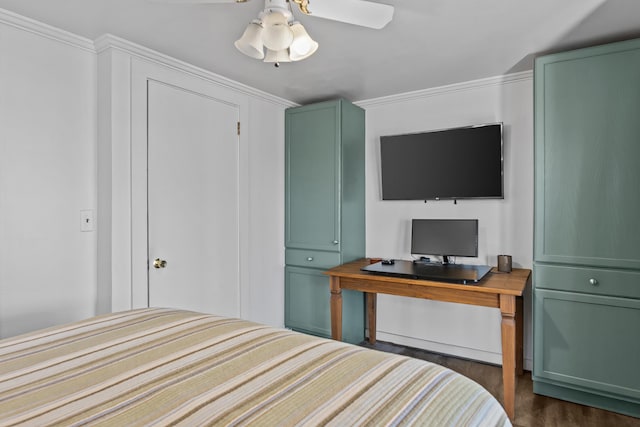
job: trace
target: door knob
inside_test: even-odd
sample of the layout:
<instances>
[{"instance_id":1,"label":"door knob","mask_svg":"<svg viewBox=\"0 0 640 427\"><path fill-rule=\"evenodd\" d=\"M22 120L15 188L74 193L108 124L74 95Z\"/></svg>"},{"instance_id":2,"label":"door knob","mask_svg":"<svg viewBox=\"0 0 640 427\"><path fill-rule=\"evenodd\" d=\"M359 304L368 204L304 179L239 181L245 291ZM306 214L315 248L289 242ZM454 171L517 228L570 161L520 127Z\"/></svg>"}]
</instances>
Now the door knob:
<instances>
[{"instance_id":1,"label":"door knob","mask_svg":"<svg viewBox=\"0 0 640 427\"><path fill-rule=\"evenodd\" d=\"M166 260L162 260L158 258L156 258L153 263L154 268L158 269L161 268L165 268L167 263Z\"/></svg>"}]
</instances>

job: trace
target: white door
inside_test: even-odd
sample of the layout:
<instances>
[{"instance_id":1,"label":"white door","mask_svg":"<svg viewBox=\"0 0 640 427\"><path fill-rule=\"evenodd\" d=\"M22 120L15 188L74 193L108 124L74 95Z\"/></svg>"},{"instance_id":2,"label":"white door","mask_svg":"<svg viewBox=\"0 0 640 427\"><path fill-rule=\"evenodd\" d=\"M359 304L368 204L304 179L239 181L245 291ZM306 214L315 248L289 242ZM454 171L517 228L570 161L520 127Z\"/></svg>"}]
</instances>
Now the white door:
<instances>
[{"instance_id":1,"label":"white door","mask_svg":"<svg viewBox=\"0 0 640 427\"><path fill-rule=\"evenodd\" d=\"M174 307L235 317L239 317L239 253L238 162L239 148L237 130L239 115L238 107L204 95L154 81L148 81L148 209L149 307Z\"/></svg>"}]
</instances>

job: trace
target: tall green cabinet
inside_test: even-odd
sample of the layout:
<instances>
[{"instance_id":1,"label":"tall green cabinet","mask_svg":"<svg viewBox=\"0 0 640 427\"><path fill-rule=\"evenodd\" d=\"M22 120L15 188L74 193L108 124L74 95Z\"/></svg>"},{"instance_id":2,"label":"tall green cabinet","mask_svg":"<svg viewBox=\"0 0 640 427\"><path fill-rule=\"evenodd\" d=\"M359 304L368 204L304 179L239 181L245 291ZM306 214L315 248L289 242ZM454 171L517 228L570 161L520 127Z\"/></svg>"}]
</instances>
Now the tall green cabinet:
<instances>
[{"instance_id":1,"label":"tall green cabinet","mask_svg":"<svg viewBox=\"0 0 640 427\"><path fill-rule=\"evenodd\" d=\"M322 273L327 269L365 256L365 111L345 100L336 100L287 109L285 117L285 325L290 329L325 337L331 337L329 278ZM361 292L343 291L343 337L346 342L358 343L364 340L364 297Z\"/></svg>"},{"instance_id":2,"label":"tall green cabinet","mask_svg":"<svg viewBox=\"0 0 640 427\"><path fill-rule=\"evenodd\" d=\"M534 250L534 392L640 417L640 39L538 57L535 67L535 227Z\"/></svg>"}]
</instances>

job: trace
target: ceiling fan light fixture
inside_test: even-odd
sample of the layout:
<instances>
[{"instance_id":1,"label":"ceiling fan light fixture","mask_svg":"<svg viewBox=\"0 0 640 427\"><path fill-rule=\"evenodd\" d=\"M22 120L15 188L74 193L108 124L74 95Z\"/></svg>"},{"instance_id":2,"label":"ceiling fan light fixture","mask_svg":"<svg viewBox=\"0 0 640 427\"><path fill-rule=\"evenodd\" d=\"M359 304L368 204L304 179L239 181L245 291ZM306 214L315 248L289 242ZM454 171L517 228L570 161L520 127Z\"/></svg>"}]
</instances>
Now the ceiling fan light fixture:
<instances>
[{"instance_id":1,"label":"ceiling fan light fixture","mask_svg":"<svg viewBox=\"0 0 640 427\"><path fill-rule=\"evenodd\" d=\"M276 51L275 50L267 49L266 54L264 58L264 62L268 63L272 63L291 62L291 60L288 49L284 49Z\"/></svg>"},{"instance_id":2,"label":"ceiling fan light fixture","mask_svg":"<svg viewBox=\"0 0 640 427\"><path fill-rule=\"evenodd\" d=\"M251 22L242 35L235 43L236 48L246 55L256 59L262 59L266 62L276 63L276 67L281 62L299 61L307 58L315 53L319 47L318 43L311 38L301 23L294 20L290 1L294 1L298 4L308 4L307 0L265 0L265 7L257 19Z\"/></svg>"},{"instance_id":3,"label":"ceiling fan light fixture","mask_svg":"<svg viewBox=\"0 0 640 427\"><path fill-rule=\"evenodd\" d=\"M240 39L237 40L234 44L238 50L246 55L256 59L264 59L263 42L262 40L264 29L259 20L254 20L248 25Z\"/></svg>"},{"instance_id":4,"label":"ceiling fan light fixture","mask_svg":"<svg viewBox=\"0 0 640 427\"><path fill-rule=\"evenodd\" d=\"M308 58L310 56L318 49L318 43L313 40L302 25L298 22L295 22L290 26L294 36L293 40L289 48L290 50L290 57L292 61L297 61Z\"/></svg>"},{"instance_id":5,"label":"ceiling fan light fixture","mask_svg":"<svg viewBox=\"0 0 640 427\"><path fill-rule=\"evenodd\" d=\"M289 47L294 39L294 34L292 30L289 26L287 18L281 13L275 11L265 15L262 20L264 28L262 35L262 41L265 47L274 51L280 51Z\"/></svg>"}]
</instances>

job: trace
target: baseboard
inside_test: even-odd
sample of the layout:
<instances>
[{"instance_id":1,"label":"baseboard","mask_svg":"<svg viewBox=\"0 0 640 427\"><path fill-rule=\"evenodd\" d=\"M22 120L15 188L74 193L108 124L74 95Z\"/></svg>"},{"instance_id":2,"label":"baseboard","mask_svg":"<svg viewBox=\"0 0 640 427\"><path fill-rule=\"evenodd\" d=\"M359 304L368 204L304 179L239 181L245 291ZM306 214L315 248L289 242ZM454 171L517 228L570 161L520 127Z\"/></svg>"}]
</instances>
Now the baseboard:
<instances>
[{"instance_id":1,"label":"baseboard","mask_svg":"<svg viewBox=\"0 0 640 427\"><path fill-rule=\"evenodd\" d=\"M572 388L557 385L538 380L534 378L533 387L534 393L589 406L595 407L637 418L640 418L640 404L584 391Z\"/></svg>"},{"instance_id":2,"label":"baseboard","mask_svg":"<svg viewBox=\"0 0 640 427\"><path fill-rule=\"evenodd\" d=\"M425 340L385 332L378 330L376 334L376 340L390 342L396 344L417 348L437 353L444 354L501 366L502 364L502 354L478 349ZM533 366L532 360L525 358L523 362L525 370L531 371Z\"/></svg>"}]
</instances>

